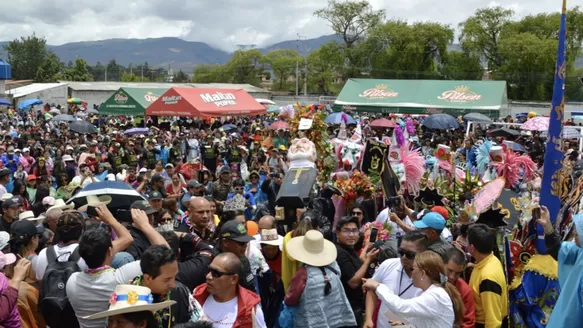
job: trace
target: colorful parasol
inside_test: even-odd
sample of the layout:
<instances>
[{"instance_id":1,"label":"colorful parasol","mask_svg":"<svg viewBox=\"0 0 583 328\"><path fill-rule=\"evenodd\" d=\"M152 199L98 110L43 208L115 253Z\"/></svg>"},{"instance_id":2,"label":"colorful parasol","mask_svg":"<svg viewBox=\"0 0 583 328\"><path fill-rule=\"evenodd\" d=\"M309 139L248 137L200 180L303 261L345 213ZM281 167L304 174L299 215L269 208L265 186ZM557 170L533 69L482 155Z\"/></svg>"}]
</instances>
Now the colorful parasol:
<instances>
[{"instance_id":1,"label":"colorful parasol","mask_svg":"<svg viewBox=\"0 0 583 328\"><path fill-rule=\"evenodd\" d=\"M270 129L277 130L281 129L286 130L290 129L289 128L289 124L286 122L281 120L277 120L279 121L276 121L269 126Z\"/></svg>"},{"instance_id":2,"label":"colorful parasol","mask_svg":"<svg viewBox=\"0 0 583 328\"><path fill-rule=\"evenodd\" d=\"M83 104L87 102L79 98L71 98L67 100L67 103L72 104Z\"/></svg>"},{"instance_id":3,"label":"colorful parasol","mask_svg":"<svg viewBox=\"0 0 583 328\"><path fill-rule=\"evenodd\" d=\"M382 119L377 119L373 121L369 124L370 127L375 128L393 128L395 127L395 123L391 120L384 118L380 118Z\"/></svg>"},{"instance_id":4,"label":"colorful parasol","mask_svg":"<svg viewBox=\"0 0 583 328\"><path fill-rule=\"evenodd\" d=\"M479 214L484 212L493 205L496 200L498 199L502 192L506 183L505 178L500 177L486 184L476 195L472 203L474 207L475 212Z\"/></svg>"},{"instance_id":5,"label":"colorful parasol","mask_svg":"<svg viewBox=\"0 0 583 328\"><path fill-rule=\"evenodd\" d=\"M550 121L550 117L535 117L530 119L520 126L520 129L530 131L548 131Z\"/></svg>"}]
</instances>

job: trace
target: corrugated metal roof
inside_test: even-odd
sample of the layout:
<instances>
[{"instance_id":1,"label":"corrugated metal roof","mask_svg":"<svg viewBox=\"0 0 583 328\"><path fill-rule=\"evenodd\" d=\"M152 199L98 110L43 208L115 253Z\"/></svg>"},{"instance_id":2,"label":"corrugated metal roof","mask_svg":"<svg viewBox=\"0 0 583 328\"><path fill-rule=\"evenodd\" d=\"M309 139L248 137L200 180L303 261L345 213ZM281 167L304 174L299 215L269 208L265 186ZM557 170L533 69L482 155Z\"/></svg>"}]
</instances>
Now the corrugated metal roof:
<instances>
[{"instance_id":1,"label":"corrugated metal roof","mask_svg":"<svg viewBox=\"0 0 583 328\"><path fill-rule=\"evenodd\" d=\"M257 93L267 93L270 91L247 84L232 84L216 83L206 84L184 83L163 83L141 82L137 83L127 82L70 82L62 81L63 83L67 83L72 90L79 91L115 91L122 87L137 88L160 88L183 87L208 88L219 88L242 89L248 92Z\"/></svg>"},{"instance_id":2,"label":"corrugated metal roof","mask_svg":"<svg viewBox=\"0 0 583 328\"><path fill-rule=\"evenodd\" d=\"M35 83L28 85L11 89L4 92L7 94L11 94L14 98L18 98L34 93L50 89L67 85L67 83Z\"/></svg>"}]
</instances>

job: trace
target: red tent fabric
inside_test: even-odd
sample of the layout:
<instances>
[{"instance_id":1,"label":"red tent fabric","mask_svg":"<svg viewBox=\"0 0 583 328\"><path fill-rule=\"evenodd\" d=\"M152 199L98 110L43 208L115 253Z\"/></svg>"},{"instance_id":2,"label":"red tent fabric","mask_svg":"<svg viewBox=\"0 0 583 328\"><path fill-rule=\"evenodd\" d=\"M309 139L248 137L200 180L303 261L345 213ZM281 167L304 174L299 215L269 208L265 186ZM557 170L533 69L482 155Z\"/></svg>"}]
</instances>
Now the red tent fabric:
<instances>
[{"instance_id":1,"label":"red tent fabric","mask_svg":"<svg viewBox=\"0 0 583 328\"><path fill-rule=\"evenodd\" d=\"M241 89L198 88L179 88L175 87L168 90L146 109L146 115L155 116L205 117L238 116L249 116L265 114L266 110L264 106L260 104L250 95L245 91Z\"/></svg>"}]
</instances>

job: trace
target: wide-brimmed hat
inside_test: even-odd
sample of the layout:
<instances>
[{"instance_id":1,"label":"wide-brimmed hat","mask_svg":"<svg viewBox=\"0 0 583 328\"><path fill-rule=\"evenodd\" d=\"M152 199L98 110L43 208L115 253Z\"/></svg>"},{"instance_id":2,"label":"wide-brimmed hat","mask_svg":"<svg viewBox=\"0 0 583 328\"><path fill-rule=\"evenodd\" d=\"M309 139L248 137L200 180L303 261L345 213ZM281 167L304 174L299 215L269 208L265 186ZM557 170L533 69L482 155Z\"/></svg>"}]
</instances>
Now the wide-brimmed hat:
<instances>
[{"instance_id":1,"label":"wide-brimmed hat","mask_svg":"<svg viewBox=\"0 0 583 328\"><path fill-rule=\"evenodd\" d=\"M131 313L145 311L155 312L162 309L167 308L175 304L175 301L168 301L157 303L153 303L154 299L150 289L146 287L131 285L117 285L114 292L110 297L109 304L109 309L89 316L84 317L84 319L92 320L104 318L126 313Z\"/></svg>"},{"instance_id":2,"label":"wide-brimmed hat","mask_svg":"<svg viewBox=\"0 0 583 328\"><path fill-rule=\"evenodd\" d=\"M74 203L68 204L67 205L63 199L55 199L54 205L50 207L46 210L46 214L54 210L61 209L61 210L72 209L74 208Z\"/></svg>"},{"instance_id":3,"label":"wide-brimmed hat","mask_svg":"<svg viewBox=\"0 0 583 328\"><path fill-rule=\"evenodd\" d=\"M112 202L112 197L108 195L103 195L99 196L93 195L88 195L87 197L86 195L87 203L87 204L82 206L78 209L80 213L81 212L86 212L88 207L91 206L96 207L100 205L107 205Z\"/></svg>"},{"instance_id":4,"label":"wide-brimmed hat","mask_svg":"<svg viewBox=\"0 0 583 328\"><path fill-rule=\"evenodd\" d=\"M280 235L278 234L277 229L262 229L260 233L260 237L259 242L261 244L265 244L275 246L282 246L284 238Z\"/></svg>"},{"instance_id":5,"label":"wide-brimmed hat","mask_svg":"<svg viewBox=\"0 0 583 328\"><path fill-rule=\"evenodd\" d=\"M63 155L62 160L64 162L70 161L74 161L73 157L69 155L65 154L67 155Z\"/></svg>"},{"instance_id":6,"label":"wide-brimmed hat","mask_svg":"<svg viewBox=\"0 0 583 328\"><path fill-rule=\"evenodd\" d=\"M337 257L337 248L333 243L325 239L321 232L314 230L310 230L303 236L292 238L287 244L286 249L292 258L300 262L317 267L323 267L328 265L335 261Z\"/></svg>"},{"instance_id":7,"label":"wide-brimmed hat","mask_svg":"<svg viewBox=\"0 0 583 328\"><path fill-rule=\"evenodd\" d=\"M43 219L41 218L35 216L33 211L25 211L20 214L19 215L19 220L35 221Z\"/></svg>"}]
</instances>

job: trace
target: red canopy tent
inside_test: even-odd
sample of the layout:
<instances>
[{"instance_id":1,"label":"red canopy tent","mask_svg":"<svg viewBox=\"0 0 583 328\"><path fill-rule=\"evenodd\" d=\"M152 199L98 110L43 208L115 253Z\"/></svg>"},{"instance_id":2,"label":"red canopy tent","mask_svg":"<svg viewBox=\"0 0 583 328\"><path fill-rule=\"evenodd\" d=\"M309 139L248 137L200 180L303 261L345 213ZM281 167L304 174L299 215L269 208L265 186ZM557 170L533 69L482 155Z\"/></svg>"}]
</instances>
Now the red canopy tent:
<instances>
[{"instance_id":1,"label":"red canopy tent","mask_svg":"<svg viewBox=\"0 0 583 328\"><path fill-rule=\"evenodd\" d=\"M206 117L235 116L249 116L265 114L267 109L260 104L250 95L245 91L241 89L196 88L181 88L175 87L168 90L146 109L146 115L153 116Z\"/></svg>"}]
</instances>

